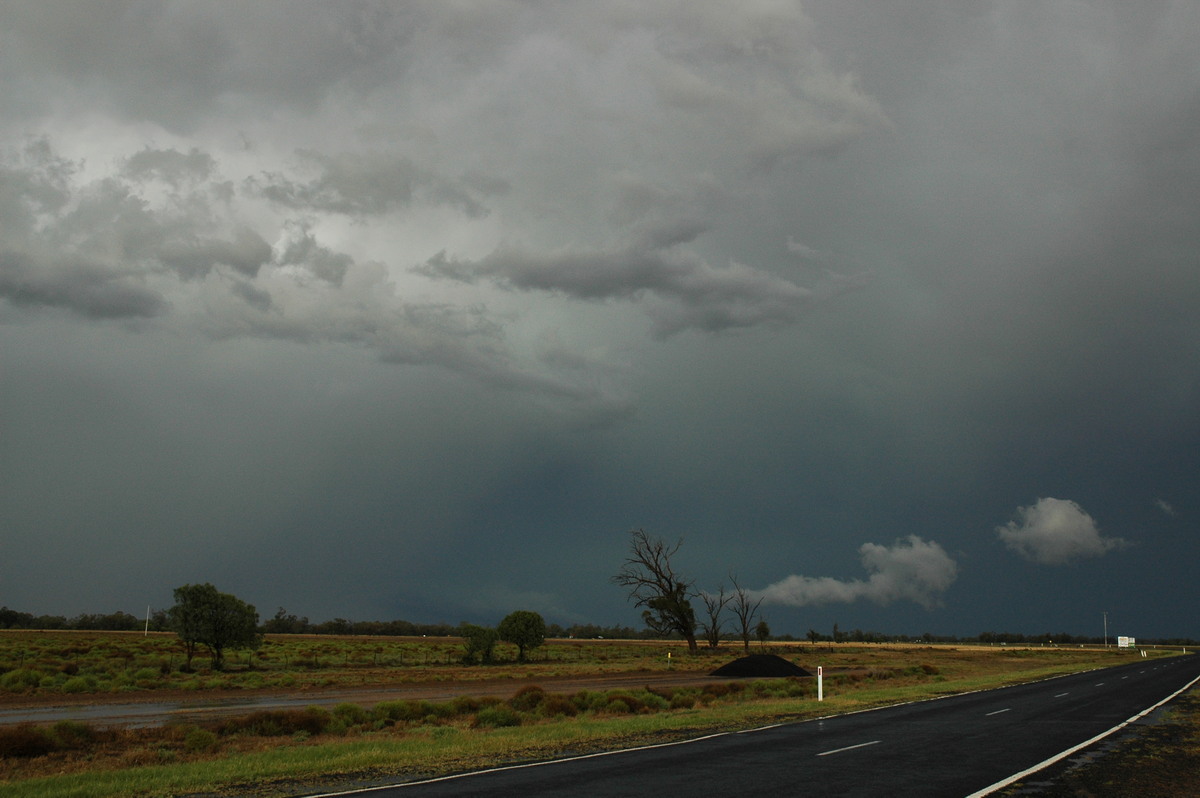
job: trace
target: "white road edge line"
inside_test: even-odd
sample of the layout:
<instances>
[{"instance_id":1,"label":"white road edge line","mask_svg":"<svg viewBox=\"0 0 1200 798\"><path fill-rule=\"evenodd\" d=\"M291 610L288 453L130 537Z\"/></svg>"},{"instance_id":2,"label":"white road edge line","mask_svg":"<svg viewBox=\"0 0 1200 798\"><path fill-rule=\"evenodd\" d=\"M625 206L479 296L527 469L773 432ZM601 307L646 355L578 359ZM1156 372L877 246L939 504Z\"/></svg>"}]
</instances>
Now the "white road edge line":
<instances>
[{"instance_id":1,"label":"white road edge line","mask_svg":"<svg viewBox=\"0 0 1200 798\"><path fill-rule=\"evenodd\" d=\"M816 754L816 756L820 757L852 750L869 746L880 743L881 740L872 741L863 743L823 752Z\"/></svg>"},{"instance_id":2,"label":"white road edge line","mask_svg":"<svg viewBox=\"0 0 1200 798\"><path fill-rule=\"evenodd\" d=\"M1034 773L1058 762L1122 729L1130 724L1147 715L1189 689L1200 680L1199 675L1183 687L1155 704L1114 727L1088 740L1043 761L1031 767L969 795L965 798L979 798L990 794Z\"/></svg>"},{"instance_id":3,"label":"white road edge line","mask_svg":"<svg viewBox=\"0 0 1200 798\"><path fill-rule=\"evenodd\" d=\"M334 798L341 796L358 795L387 790L455 780L491 773L519 770L616 755L623 753L684 745L717 738L730 735L727 731L695 738L629 748L604 751L564 758L511 765L432 778L416 781L376 786L351 790L310 795L305 798Z\"/></svg>"}]
</instances>

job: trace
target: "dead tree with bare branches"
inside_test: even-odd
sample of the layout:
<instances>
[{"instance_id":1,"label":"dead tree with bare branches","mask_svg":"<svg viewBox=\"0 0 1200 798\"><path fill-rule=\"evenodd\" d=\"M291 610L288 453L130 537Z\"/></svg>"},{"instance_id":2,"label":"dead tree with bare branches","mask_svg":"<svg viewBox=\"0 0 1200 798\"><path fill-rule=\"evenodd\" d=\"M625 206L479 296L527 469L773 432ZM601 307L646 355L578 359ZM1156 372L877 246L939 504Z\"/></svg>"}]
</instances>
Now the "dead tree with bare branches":
<instances>
[{"instance_id":1,"label":"dead tree with bare branches","mask_svg":"<svg viewBox=\"0 0 1200 798\"><path fill-rule=\"evenodd\" d=\"M723 630L723 621L722 617L725 609L734 596L726 594L723 584L716 595L702 591L699 595L704 605L705 611L705 618L700 624L703 636L707 643L709 648L714 649L718 648Z\"/></svg>"},{"instance_id":2,"label":"dead tree with bare branches","mask_svg":"<svg viewBox=\"0 0 1200 798\"><path fill-rule=\"evenodd\" d=\"M635 606L644 607L643 619L647 627L664 636L679 635L686 639L690 653L696 653L698 649L695 633L697 622L690 599L693 595L692 582L676 572L671 561L681 546L682 539L672 546L650 536L642 528L630 531L631 537L629 555L612 581L628 589L630 598L635 600Z\"/></svg>"},{"instance_id":3,"label":"dead tree with bare branches","mask_svg":"<svg viewBox=\"0 0 1200 798\"><path fill-rule=\"evenodd\" d=\"M760 606L763 600L761 596L755 599L751 593L739 584L735 576L731 574L730 578L733 584L733 593L730 598L732 603L732 611L738 623L740 634L744 644L744 650L748 654L750 650L751 631Z\"/></svg>"}]
</instances>

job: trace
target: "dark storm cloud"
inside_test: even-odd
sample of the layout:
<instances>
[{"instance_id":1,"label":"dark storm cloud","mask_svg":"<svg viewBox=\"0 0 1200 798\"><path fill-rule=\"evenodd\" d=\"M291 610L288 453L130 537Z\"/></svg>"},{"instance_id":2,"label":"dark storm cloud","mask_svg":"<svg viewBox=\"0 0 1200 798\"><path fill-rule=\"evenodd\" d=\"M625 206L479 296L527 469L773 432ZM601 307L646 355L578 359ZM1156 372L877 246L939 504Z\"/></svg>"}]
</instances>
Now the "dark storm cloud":
<instances>
[{"instance_id":1,"label":"dark storm cloud","mask_svg":"<svg viewBox=\"0 0 1200 798\"><path fill-rule=\"evenodd\" d=\"M772 606L771 628L793 633L834 623L908 633L1039 627L1085 631L1098 606L1124 605L1137 634L1200 634L1182 608L1197 598L1187 567L1200 553L1187 527L1200 438L1200 274L1196 267L1200 142L1195 3L858 2L854 0L310 3L279 6L181 2L23 3L0 7L0 309L3 407L0 520L25 560L0 562L6 604L32 610L95 611L107 596L195 581L241 580L250 600L318 617L443 611L452 623L515 601L577 620L638 620L607 581L631 526L683 537L699 579L736 560L743 580L792 597ZM144 546L157 529L188 529L206 571L174 581L184 544ZM146 555L136 575L120 556L84 574L96 539ZM71 561L39 556L43 539L80 555ZM1022 507L1030 497L1071 496L1068 505ZM143 514L147 483L165 500ZM292 568L310 576L303 588L288 585Z\"/></svg>"},{"instance_id":2,"label":"dark storm cloud","mask_svg":"<svg viewBox=\"0 0 1200 798\"><path fill-rule=\"evenodd\" d=\"M159 315L167 311L167 303L155 292L138 285L135 277L117 272L97 264L80 263L54 264L36 261L22 253L0 250L0 296L17 306L26 306L61 309L94 319L146 318Z\"/></svg>"},{"instance_id":3,"label":"dark storm cloud","mask_svg":"<svg viewBox=\"0 0 1200 798\"><path fill-rule=\"evenodd\" d=\"M252 336L294 341L351 343L373 349L384 363L437 365L494 386L599 407L613 402L600 391L522 365L505 344L503 329L477 308L400 300L380 263L357 264L354 258L319 241L311 219L283 220L275 249L227 208L230 199L217 161L205 151L144 148L124 160L118 174L89 182L78 179L82 166L61 158L43 138L8 159L0 200L15 211L6 220L10 241L27 241L25 251L7 250L0 259L0 297L24 308L61 308L94 319L164 317L172 308L163 292L185 296L194 291L186 285L216 279L245 304L226 307L217 294L209 296L199 329L217 338ZM392 181L375 182L369 169L355 174L367 183L356 196L363 198ZM357 182L342 174L344 192ZM357 210L381 210L365 200ZM186 302L175 315L190 316Z\"/></svg>"},{"instance_id":4,"label":"dark storm cloud","mask_svg":"<svg viewBox=\"0 0 1200 798\"><path fill-rule=\"evenodd\" d=\"M227 103L236 106L245 98L303 108L313 107L333 88L344 85L370 86L390 75L387 66L402 55L405 42L413 32L407 9L358 4L297 3L289 13L235 4L163 4L146 0L120 0L102 5L88 2L18 3L5 10L2 57L15 74L38 77L43 94L29 88L22 92L25 104L42 110L63 102L86 102L128 117L151 120L174 132L192 130Z\"/></svg>"},{"instance_id":5,"label":"dark storm cloud","mask_svg":"<svg viewBox=\"0 0 1200 798\"><path fill-rule=\"evenodd\" d=\"M502 190L502 186L482 176L455 181L445 179L419 167L406 157L375 152L328 155L311 151L299 151L298 155L302 162L316 166L321 174L307 182L299 183L277 173L268 173L247 180L247 188L284 207L295 210L340 213L353 216L383 214L412 205L418 199L430 204L453 206L471 218L486 215L487 207L473 195L484 190Z\"/></svg>"},{"instance_id":6,"label":"dark storm cloud","mask_svg":"<svg viewBox=\"0 0 1200 798\"><path fill-rule=\"evenodd\" d=\"M212 156L193 147L186 154L173 149L160 150L147 147L128 158L122 171L123 175L133 180L155 179L178 188L184 183L202 181L210 178L216 172L216 163Z\"/></svg>"},{"instance_id":7,"label":"dark storm cloud","mask_svg":"<svg viewBox=\"0 0 1200 798\"><path fill-rule=\"evenodd\" d=\"M484 278L514 290L555 292L580 300L635 299L646 294L668 302L651 310L659 334L665 336L690 328L712 332L773 322L794 321L811 292L787 280L736 262L719 268L681 247L704 232L706 224L683 219L675 224L653 227L631 244L604 249L569 248L551 252L534 252L515 246L503 246L477 262L456 260L441 252L418 269L424 274L469 282Z\"/></svg>"}]
</instances>

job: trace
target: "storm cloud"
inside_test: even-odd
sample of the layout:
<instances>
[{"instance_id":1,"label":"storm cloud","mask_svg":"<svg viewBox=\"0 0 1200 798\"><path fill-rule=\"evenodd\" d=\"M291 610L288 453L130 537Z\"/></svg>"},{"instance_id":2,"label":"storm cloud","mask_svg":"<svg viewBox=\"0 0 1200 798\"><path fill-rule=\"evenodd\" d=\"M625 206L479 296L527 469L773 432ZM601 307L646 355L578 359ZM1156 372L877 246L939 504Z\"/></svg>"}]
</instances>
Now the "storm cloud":
<instances>
[{"instance_id":1,"label":"storm cloud","mask_svg":"<svg viewBox=\"0 0 1200 798\"><path fill-rule=\"evenodd\" d=\"M259 606L324 617L493 622L513 608L541 610L553 621L637 624L639 615L610 584L631 527L684 543L681 567L709 587L735 566L744 584L769 585L771 628L784 633L841 624L901 633L1061 629L1085 634L1104 608L1125 607L1133 636L1200 635L1185 608L1195 604L1194 482L1200 442L1200 271L1195 267L1200 189L1199 8L1189 2L1037 4L770 0L759 2L305 2L279 6L125 0L4 4L0 16L0 266L0 603L25 611L73 613L164 606L179 583L210 582ZM863 544L863 530L886 530L890 543Z\"/></svg>"}]
</instances>

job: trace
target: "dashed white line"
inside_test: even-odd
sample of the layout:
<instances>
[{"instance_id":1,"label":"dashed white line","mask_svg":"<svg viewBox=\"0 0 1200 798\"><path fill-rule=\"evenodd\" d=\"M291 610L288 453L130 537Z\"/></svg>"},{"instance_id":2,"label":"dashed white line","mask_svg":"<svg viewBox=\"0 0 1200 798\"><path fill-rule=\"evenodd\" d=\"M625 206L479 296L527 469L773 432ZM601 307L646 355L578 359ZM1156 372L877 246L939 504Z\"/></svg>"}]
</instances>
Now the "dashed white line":
<instances>
[{"instance_id":1,"label":"dashed white line","mask_svg":"<svg viewBox=\"0 0 1200 798\"><path fill-rule=\"evenodd\" d=\"M1200 677L1197 677L1170 695L1112 728L1061 752L1033 766L975 792L970 794L967 798L982 798L1062 760L1112 734L1144 717L1200 682Z\"/></svg>"},{"instance_id":2,"label":"dashed white line","mask_svg":"<svg viewBox=\"0 0 1200 798\"><path fill-rule=\"evenodd\" d=\"M825 756L865 747L880 743L882 740L877 740L823 752L816 754L816 756Z\"/></svg>"},{"instance_id":3,"label":"dashed white line","mask_svg":"<svg viewBox=\"0 0 1200 798\"><path fill-rule=\"evenodd\" d=\"M1004 708L1006 709L997 710L992 712L986 713L986 716L991 716L999 714L1010 711L1011 708Z\"/></svg>"},{"instance_id":4,"label":"dashed white line","mask_svg":"<svg viewBox=\"0 0 1200 798\"><path fill-rule=\"evenodd\" d=\"M1069 695L1069 692L1066 692L1055 695L1054 698L1058 698L1063 697Z\"/></svg>"}]
</instances>

